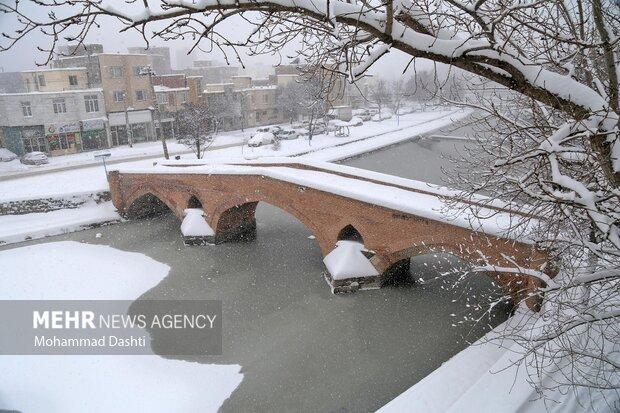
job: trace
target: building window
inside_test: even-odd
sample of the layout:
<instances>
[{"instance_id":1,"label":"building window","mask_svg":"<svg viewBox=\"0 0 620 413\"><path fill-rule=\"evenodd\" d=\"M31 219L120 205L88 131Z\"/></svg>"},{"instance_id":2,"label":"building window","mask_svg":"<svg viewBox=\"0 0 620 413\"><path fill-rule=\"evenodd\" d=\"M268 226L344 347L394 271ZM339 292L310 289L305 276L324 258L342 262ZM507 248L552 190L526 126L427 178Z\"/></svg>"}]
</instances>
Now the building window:
<instances>
[{"instance_id":1,"label":"building window","mask_svg":"<svg viewBox=\"0 0 620 413\"><path fill-rule=\"evenodd\" d=\"M144 101L147 100L147 92L144 90L137 90L136 93L136 100L140 101Z\"/></svg>"},{"instance_id":2,"label":"building window","mask_svg":"<svg viewBox=\"0 0 620 413\"><path fill-rule=\"evenodd\" d=\"M78 79L77 75L69 75L69 84L72 86L77 86L78 84Z\"/></svg>"},{"instance_id":3,"label":"building window","mask_svg":"<svg viewBox=\"0 0 620 413\"><path fill-rule=\"evenodd\" d=\"M167 93L160 93L156 95L158 104L165 104L168 102L168 98Z\"/></svg>"},{"instance_id":4,"label":"building window","mask_svg":"<svg viewBox=\"0 0 620 413\"><path fill-rule=\"evenodd\" d=\"M123 102L125 99L125 95L124 91L115 91L113 92L114 96L114 100L117 102Z\"/></svg>"},{"instance_id":5,"label":"building window","mask_svg":"<svg viewBox=\"0 0 620 413\"><path fill-rule=\"evenodd\" d=\"M124 77L123 76L123 68L118 66L113 66L111 67L110 68L110 73L111 77L116 78Z\"/></svg>"},{"instance_id":6,"label":"building window","mask_svg":"<svg viewBox=\"0 0 620 413\"><path fill-rule=\"evenodd\" d=\"M31 104L28 100L27 102L21 102L22 112L24 117L32 117L32 111Z\"/></svg>"},{"instance_id":7,"label":"building window","mask_svg":"<svg viewBox=\"0 0 620 413\"><path fill-rule=\"evenodd\" d=\"M97 95L86 95L84 96L85 104L85 108L87 113L94 112L98 112L99 110L98 99Z\"/></svg>"},{"instance_id":8,"label":"building window","mask_svg":"<svg viewBox=\"0 0 620 413\"><path fill-rule=\"evenodd\" d=\"M41 74L37 76L37 79L39 86L46 86L45 76Z\"/></svg>"},{"instance_id":9,"label":"building window","mask_svg":"<svg viewBox=\"0 0 620 413\"><path fill-rule=\"evenodd\" d=\"M59 98L61 99L54 99L53 101L53 105L54 113L58 114L61 113L65 113L67 112L65 100L64 98Z\"/></svg>"},{"instance_id":10,"label":"building window","mask_svg":"<svg viewBox=\"0 0 620 413\"><path fill-rule=\"evenodd\" d=\"M181 92L180 97L180 103L186 103L188 99L188 94L185 90L184 92Z\"/></svg>"},{"instance_id":11,"label":"building window","mask_svg":"<svg viewBox=\"0 0 620 413\"><path fill-rule=\"evenodd\" d=\"M142 76L144 71L144 68L141 66L134 66L133 68L133 72L134 76Z\"/></svg>"}]
</instances>

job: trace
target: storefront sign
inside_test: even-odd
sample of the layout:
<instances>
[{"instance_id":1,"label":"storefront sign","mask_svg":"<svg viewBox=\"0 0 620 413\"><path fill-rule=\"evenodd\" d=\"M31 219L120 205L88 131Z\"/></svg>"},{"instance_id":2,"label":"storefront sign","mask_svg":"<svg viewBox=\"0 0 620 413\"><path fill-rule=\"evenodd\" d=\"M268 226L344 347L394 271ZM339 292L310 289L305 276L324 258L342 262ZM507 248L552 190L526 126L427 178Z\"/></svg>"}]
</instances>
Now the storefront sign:
<instances>
[{"instance_id":1,"label":"storefront sign","mask_svg":"<svg viewBox=\"0 0 620 413\"><path fill-rule=\"evenodd\" d=\"M66 133L79 132L80 130L80 126L79 122L69 122L71 123L59 124L58 128L58 132L61 133Z\"/></svg>"},{"instance_id":2,"label":"storefront sign","mask_svg":"<svg viewBox=\"0 0 620 413\"><path fill-rule=\"evenodd\" d=\"M100 119L89 119L81 121L83 130L84 131L102 130L105 129L105 124L104 120L99 118Z\"/></svg>"},{"instance_id":3,"label":"storefront sign","mask_svg":"<svg viewBox=\"0 0 620 413\"><path fill-rule=\"evenodd\" d=\"M77 121L73 122L53 124L48 124L46 127L46 134L50 135L68 133L74 133L80 131L80 123Z\"/></svg>"}]
</instances>

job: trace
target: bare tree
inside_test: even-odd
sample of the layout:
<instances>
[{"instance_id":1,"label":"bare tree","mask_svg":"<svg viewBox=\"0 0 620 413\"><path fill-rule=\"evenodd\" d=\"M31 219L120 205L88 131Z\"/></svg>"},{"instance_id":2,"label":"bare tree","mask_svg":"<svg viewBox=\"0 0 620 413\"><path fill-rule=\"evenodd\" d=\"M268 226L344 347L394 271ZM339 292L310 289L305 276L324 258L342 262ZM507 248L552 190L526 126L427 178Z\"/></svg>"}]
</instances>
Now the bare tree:
<instances>
[{"instance_id":1,"label":"bare tree","mask_svg":"<svg viewBox=\"0 0 620 413\"><path fill-rule=\"evenodd\" d=\"M416 58L447 64L482 78L499 91L498 96L468 103L482 111L500 134L486 145L486 158L478 152L470 154L472 160L482 159L479 177L461 176L461 185L469 186L472 194L482 189L491 195L488 202L505 202L513 212L532 217L529 221L516 220L509 225L514 235L552 253L556 269L546 266L534 271L512 266L503 268L481 256L478 270L523 273L539 281L549 309L528 331L516 335L523 337L523 364L534 356L532 379L543 393L556 387L543 379L567 363L573 368L556 386L561 389L589 389L612 392L611 403L618 410L618 360L618 285L620 278L620 152L619 48L620 12L611 0L553 0L526 2L499 0L436 0L370 2L366 0L315 0L311 2L246 0L232 2L176 0L144 1L144 8L129 0L127 9L99 0L59 0L36 3L50 12L42 19L32 16L22 1L0 3L0 10L14 18L3 20L3 26L17 28L4 36L2 49L7 50L34 32L46 33L51 43L39 46L50 61L60 38L82 43L91 30L105 17L115 17L125 24L123 31L136 30L146 39L190 39L241 59L240 48L248 48L252 54L277 53L294 40L300 43L299 55L314 66L345 75L352 81L362 77L377 60L394 48ZM224 21L241 15L253 28L247 38L236 41L220 30ZM497 101L507 95L513 102L498 110ZM587 365L595 370L580 370Z\"/></svg>"},{"instance_id":2,"label":"bare tree","mask_svg":"<svg viewBox=\"0 0 620 413\"><path fill-rule=\"evenodd\" d=\"M390 96L389 101L390 107L394 113L399 120L399 113L405 100L408 98L407 93L404 87L404 82L402 78L399 78L391 82L390 87Z\"/></svg>"},{"instance_id":3,"label":"bare tree","mask_svg":"<svg viewBox=\"0 0 620 413\"><path fill-rule=\"evenodd\" d=\"M383 109L390 104L391 94L386 80L379 78L372 86L370 92L370 101L375 104L378 108L380 116Z\"/></svg>"},{"instance_id":4,"label":"bare tree","mask_svg":"<svg viewBox=\"0 0 620 413\"><path fill-rule=\"evenodd\" d=\"M300 82L290 82L283 86L278 87L277 92L277 102L278 110L285 115L292 125L292 123L299 118L303 110L301 103L300 98L305 92L304 87Z\"/></svg>"},{"instance_id":5,"label":"bare tree","mask_svg":"<svg viewBox=\"0 0 620 413\"><path fill-rule=\"evenodd\" d=\"M300 102L301 110L302 115L306 117L308 121L308 139L310 143L313 137L317 132L318 126L321 122L325 122L325 118L329 109L329 96L331 88L329 81L329 77L322 71L319 70L315 71L308 71L301 77L300 82L302 89L302 94L298 98Z\"/></svg>"},{"instance_id":6,"label":"bare tree","mask_svg":"<svg viewBox=\"0 0 620 413\"><path fill-rule=\"evenodd\" d=\"M212 143L214 139L214 132L213 128L214 124L207 109L204 105L185 105L185 108L175 113L175 122L177 126L178 141L192 150L198 159L201 159L205 151Z\"/></svg>"}]
</instances>

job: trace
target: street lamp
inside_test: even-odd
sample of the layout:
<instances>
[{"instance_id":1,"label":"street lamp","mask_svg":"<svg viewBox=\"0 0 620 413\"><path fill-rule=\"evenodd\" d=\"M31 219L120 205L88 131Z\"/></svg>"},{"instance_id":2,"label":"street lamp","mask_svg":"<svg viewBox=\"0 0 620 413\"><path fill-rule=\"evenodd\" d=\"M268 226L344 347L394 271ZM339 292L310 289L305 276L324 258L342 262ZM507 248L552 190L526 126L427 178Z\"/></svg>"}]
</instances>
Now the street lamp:
<instances>
[{"instance_id":1,"label":"street lamp","mask_svg":"<svg viewBox=\"0 0 620 413\"><path fill-rule=\"evenodd\" d=\"M163 128L161 120L161 114L159 110L158 105L155 89L152 80L152 76L155 74L150 66L146 66L141 68L139 73L141 76L148 75L149 79L149 82L151 86L154 105L153 104L154 111L157 116L157 120L159 127L159 138L160 138L165 159L169 159L169 155L165 138L163 131ZM157 127L155 131L157 135Z\"/></svg>"}]
</instances>

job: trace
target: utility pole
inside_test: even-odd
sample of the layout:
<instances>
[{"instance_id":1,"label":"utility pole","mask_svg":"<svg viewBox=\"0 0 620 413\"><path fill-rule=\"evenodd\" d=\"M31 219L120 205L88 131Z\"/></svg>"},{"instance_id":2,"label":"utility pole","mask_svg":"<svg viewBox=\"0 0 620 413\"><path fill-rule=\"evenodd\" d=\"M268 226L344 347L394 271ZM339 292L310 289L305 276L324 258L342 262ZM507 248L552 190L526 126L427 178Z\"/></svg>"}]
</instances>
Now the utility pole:
<instances>
[{"instance_id":1,"label":"utility pole","mask_svg":"<svg viewBox=\"0 0 620 413\"><path fill-rule=\"evenodd\" d=\"M148 75L152 91L154 105L153 106L155 114L157 117L157 121L159 128L159 136L162 146L163 152L165 159L169 159L169 155L162 124L161 119L161 112L159 111L157 99L155 90L154 85L152 81L152 76L155 74L150 66L146 66L141 72L142 75ZM156 127L156 135L158 129Z\"/></svg>"}]
</instances>

